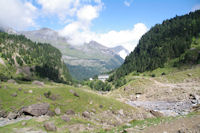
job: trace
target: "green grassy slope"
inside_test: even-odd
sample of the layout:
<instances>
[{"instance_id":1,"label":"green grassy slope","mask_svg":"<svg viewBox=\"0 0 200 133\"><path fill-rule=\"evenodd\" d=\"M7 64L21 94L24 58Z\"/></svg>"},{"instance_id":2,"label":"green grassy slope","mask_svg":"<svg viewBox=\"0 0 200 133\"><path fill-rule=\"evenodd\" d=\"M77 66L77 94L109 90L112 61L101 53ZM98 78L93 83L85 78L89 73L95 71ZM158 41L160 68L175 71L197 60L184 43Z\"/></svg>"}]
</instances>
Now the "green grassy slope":
<instances>
[{"instance_id":1,"label":"green grassy slope","mask_svg":"<svg viewBox=\"0 0 200 133\"><path fill-rule=\"evenodd\" d=\"M65 114L66 110L72 110L77 114L74 116L69 116L71 120L68 122L63 121L60 117L60 115L52 117L49 117L43 121L38 121L39 118L36 118L26 121L27 125L25 127L20 124L23 122L20 122L3 127L0 127L0 133L5 131L8 133L13 133L15 129L19 130L23 128L29 128L37 130L44 130L43 123L46 121L50 121L54 122L58 129L57 132L60 133L68 132L71 126L77 126L77 124L81 124L84 127L89 127L88 124L93 128L89 131L94 131L102 128L103 127L102 123L110 123L111 125L116 123L119 121L114 117L118 117L117 115L119 110L124 110L124 114L126 114L123 119L126 121L131 118L131 120L135 118L137 114L141 116L141 113L145 114L145 111L139 112L140 111L130 106L115 100L115 99L100 95L93 92L87 88L83 87L84 88L77 88L61 84L51 83L47 83L43 86L32 85L28 84L13 84L2 82L0 85L1 86L0 91L0 100L1 110L4 110L8 112L13 111L18 111L21 107L29 105L36 103L41 103L46 102L50 104L50 110L54 111L58 106L61 110L61 115ZM91 119L84 118L81 113L85 111L91 112L91 110L96 110L95 114L91 115ZM44 93L50 91L58 99L54 100L49 99L44 96ZM80 97L77 97L70 93L71 90L75 91ZM73 129L74 132L79 132L82 130L77 129ZM17 93L17 97L10 96L14 93ZM110 111L111 114L106 113L109 109ZM28 93L29 90L32 90L32 93ZM17 90L21 87L21 91ZM113 115L111 112L115 112ZM86 128L83 130L87 130Z\"/></svg>"}]
</instances>

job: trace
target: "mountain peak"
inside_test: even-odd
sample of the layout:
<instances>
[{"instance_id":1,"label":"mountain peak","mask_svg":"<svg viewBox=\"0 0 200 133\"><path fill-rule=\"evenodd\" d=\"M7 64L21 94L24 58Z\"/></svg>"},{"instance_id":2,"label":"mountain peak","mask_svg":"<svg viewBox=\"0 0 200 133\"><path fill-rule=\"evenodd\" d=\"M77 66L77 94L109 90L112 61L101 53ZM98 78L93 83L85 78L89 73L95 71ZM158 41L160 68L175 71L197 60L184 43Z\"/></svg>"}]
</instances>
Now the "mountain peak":
<instances>
[{"instance_id":1,"label":"mountain peak","mask_svg":"<svg viewBox=\"0 0 200 133\"><path fill-rule=\"evenodd\" d=\"M109 49L105 46L104 46L101 44L97 42L92 40L93 41L91 41L88 43L86 43L87 46L100 49Z\"/></svg>"},{"instance_id":2,"label":"mountain peak","mask_svg":"<svg viewBox=\"0 0 200 133\"><path fill-rule=\"evenodd\" d=\"M125 58L129 53L129 51L125 48L122 46L121 45L111 48L112 51L118 54L121 58L125 59Z\"/></svg>"}]
</instances>

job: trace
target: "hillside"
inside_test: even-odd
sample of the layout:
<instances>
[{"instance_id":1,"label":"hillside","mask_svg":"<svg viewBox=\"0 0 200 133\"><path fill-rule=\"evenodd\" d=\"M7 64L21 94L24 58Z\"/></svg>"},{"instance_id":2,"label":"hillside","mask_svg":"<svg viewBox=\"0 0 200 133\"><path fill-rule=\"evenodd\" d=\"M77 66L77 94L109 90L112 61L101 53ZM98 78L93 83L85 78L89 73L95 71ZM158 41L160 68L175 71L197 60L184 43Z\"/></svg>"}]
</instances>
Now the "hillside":
<instances>
[{"instance_id":1,"label":"hillside","mask_svg":"<svg viewBox=\"0 0 200 133\"><path fill-rule=\"evenodd\" d=\"M200 37L200 29L197 27L200 27L200 10L193 12L183 16L177 16L169 20L165 20L162 24L158 24L153 27L144 35L143 35L134 51L128 56L126 58L124 63L116 72L111 78L111 80L115 80L120 78L134 71L138 72L142 72L155 69L159 67L164 67L166 63L171 61L173 59L177 59L177 62L173 64L176 66L181 63L192 64L196 64L200 62L200 56L199 54L200 48L193 45L195 41Z\"/></svg>"},{"instance_id":2,"label":"hillside","mask_svg":"<svg viewBox=\"0 0 200 133\"><path fill-rule=\"evenodd\" d=\"M74 79L80 80L87 79L96 75L107 72L119 67L123 62L123 59L119 56L120 54L119 52L106 47L94 41L92 41L83 45L71 45L66 41L71 38L65 38L60 36L57 32L47 28L41 28L43 29L32 31L27 31L19 32L22 34L33 41L47 43L49 43L60 50L63 56L63 59L65 63L68 67L71 74Z\"/></svg>"},{"instance_id":3,"label":"hillside","mask_svg":"<svg viewBox=\"0 0 200 133\"><path fill-rule=\"evenodd\" d=\"M86 87L78 88L73 87L62 84L51 83L49 82L42 86L26 84L14 84L2 82L0 90L0 99L1 103L0 114L1 116L12 114L19 114L22 108L28 106L35 104L44 103L49 103L49 111L53 112L50 115L49 113L44 116L37 116L33 117L29 114L25 114L20 116L16 119L11 119L10 121L5 118L0 118L0 132L15 133L21 132L19 133L36 132L45 132L44 125L47 121L54 123L57 129L57 133L80 132L96 132L102 129L107 129L127 123L134 119L143 119L143 117L152 117L149 113L141 109L137 109L111 98L97 94ZM12 96L15 92L18 96ZM45 93L50 95L45 95ZM25 123L25 126L22 124Z\"/></svg>"},{"instance_id":4,"label":"hillside","mask_svg":"<svg viewBox=\"0 0 200 133\"><path fill-rule=\"evenodd\" d=\"M27 81L37 79L43 79L47 78L56 82L69 82L71 79L71 77L66 66L61 59L62 55L59 50L49 44L35 43L21 35L13 35L2 32L0 32L0 59L1 63L0 65L1 69L0 72L0 76L1 80L5 80L13 78L14 79L24 80Z\"/></svg>"}]
</instances>

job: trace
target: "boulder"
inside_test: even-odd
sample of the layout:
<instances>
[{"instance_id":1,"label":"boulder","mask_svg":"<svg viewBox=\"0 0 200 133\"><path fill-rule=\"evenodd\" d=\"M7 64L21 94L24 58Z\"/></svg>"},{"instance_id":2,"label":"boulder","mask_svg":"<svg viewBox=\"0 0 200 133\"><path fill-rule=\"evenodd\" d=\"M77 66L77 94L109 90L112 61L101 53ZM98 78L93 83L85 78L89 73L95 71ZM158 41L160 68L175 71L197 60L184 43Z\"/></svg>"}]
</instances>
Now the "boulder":
<instances>
[{"instance_id":1,"label":"boulder","mask_svg":"<svg viewBox=\"0 0 200 133\"><path fill-rule=\"evenodd\" d=\"M75 112L72 110L67 110L66 113L68 115L75 115Z\"/></svg>"},{"instance_id":2,"label":"boulder","mask_svg":"<svg viewBox=\"0 0 200 133\"><path fill-rule=\"evenodd\" d=\"M39 116L47 114L47 113L49 109L49 104L47 103L41 103L39 104L34 104L27 107L23 107L21 110L22 113L33 116Z\"/></svg>"},{"instance_id":3,"label":"boulder","mask_svg":"<svg viewBox=\"0 0 200 133\"><path fill-rule=\"evenodd\" d=\"M99 105L100 108L103 108L103 105Z\"/></svg>"},{"instance_id":4,"label":"boulder","mask_svg":"<svg viewBox=\"0 0 200 133\"><path fill-rule=\"evenodd\" d=\"M61 113L61 111L59 107L58 106L55 110L55 114L58 115L62 114Z\"/></svg>"},{"instance_id":5,"label":"boulder","mask_svg":"<svg viewBox=\"0 0 200 133\"><path fill-rule=\"evenodd\" d=\"M13 93L11 96L13 97L17 97L17 93Z\"/></svg>"},{"instance_id":6,"label":"boulder","mask_svg":"<svg viewBox=\"0 0 200 133\"><path fill-rule=\"evenodd\" d=\"M89 112L86 111L82 113L82 116L86 118L90 118L90 116Z\"/></svg>"},{"instance_id":7,"label":"boulder","mask_svg":"<svg viewBox=\"0 0 200 133\"><path fill-rule=\"evenodd\" d=\"M55 116L55 113L53 111L49 110L48 111L46 115L51 116L49 117Z\"/></svg>"},{"instance_id":8,"label":"boulder","mask_svg":"<svg viewBox=\"0 0 200 133\"><path fill-rule=\"evenodd\" d=\"M61 115L61 119L66 122L69 122L70 120L70 119L67 115L63 115L62 117Z\"/></svg>"},{"instance_id":9,"label":"boulder","mask_svg":"<svg viewBox=\"0 0 200 133\"><path fill-rule=\"evenodd\" d=\"M49 99L53 100L53 101L57 100L57 96L53 94L49 96Z\"/></svg>"},{"instance_id":10,"label":"boulder","mask_svg":"<svg viewBox=\"0 0 200 133\"><path fill-rule=\"evenodd\" d=\"M11 79L6 82L16 84L16 81L12 79Z\"/></svg>"},{"instance_id":11,"label":"boulder","mask_svg":"<svg viewBox=\"0 0 200 133\"><path fill-rule=\"evenodd\" d=\"M0 119L1 117L6 118L7 117L7 113L3 110L0 110Z\"/></svg>"},{"instance_id":12,"label":"boulder","mask_svg":"<svg viewBox=\"0 0 200 133\"><path fill-rule=\"evenodd\" d=\"M75 91L74 96L79 97L80 97Z\"/></svg>"},{"instance_id":13,"label":"boulder","mask_svg":"<svg viewBox=\"0 0 200 133\"><path fill-rule=\"evenodd\" d=\"M96 113L96 110L94 109L90 110L94 113Z\"/></svg>"},{"instance_id":14,"label":"boulder","mask_svg":"<svg viewBox=\"0 0 200 133\"><path fill-rule=\"evenodd\" d=\"M44 128L48 131L56 131L57 129L54 123L52 122L45 122L44 124Z\"/></svg>"},{"instance_id":15,"label":"boulder","mask_svg":"<svg viewBox=\"0 0 200 133\"><path fill-rule=\"evenodd\" d=\"M40 81L33 81L32 84L40 86L44 86L44 83Z\"/></svg>"},{"instance_id":16,"label":"boulder","mask_svg":"<svg viewBox=\"0 0 200 133\"><path fill-rule=\"evenodd\" d=\"M21 89L23 88L18 88L19 91L23 90Z\"/></svg>"},{"instance_id":17,"label":"boulder","mask_svg":"<svg viewBox=\"0 0 200 133\"><path fill-rule=\"evenodd\" d=\"M158 117L163 117L163 114L157 111L151 110L150 111L150 112L153 116Z\"/></svg>"},{"instance_id":18,"label":"boulder","mask_svg":"<svg viewBox=\"0 0 200 133\"><path fill-rule=\"evenodd\" d=\"M80 97L74 90L70 90L70 94L71 92L74 96L79 97Z\"/></svg>"},{"instance_id":19,"label":"boulder","mask_svg":"<svg viewBox=\"0 0 200 133\"><path fill-rule=\"evenodd\" d=\"M18 115L18 114L13 112L9 112L8 116L6 117L11 120L12 119L16 119Z\"/></svg>"}]
</instances>

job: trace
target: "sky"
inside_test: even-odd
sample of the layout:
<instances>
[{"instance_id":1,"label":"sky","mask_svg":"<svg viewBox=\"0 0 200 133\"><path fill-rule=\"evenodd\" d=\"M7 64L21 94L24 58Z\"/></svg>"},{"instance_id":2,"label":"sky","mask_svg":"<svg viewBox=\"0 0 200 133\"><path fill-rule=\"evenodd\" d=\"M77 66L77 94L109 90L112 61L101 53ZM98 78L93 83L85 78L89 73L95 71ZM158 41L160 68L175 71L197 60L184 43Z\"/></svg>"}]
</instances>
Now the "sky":
<instances>
[{"instance_id":1,"label":"sky","mask_svg":"<svg viewBox=\"0 0 200 133\"><path fill-rule=\"evenodd\" d=\"M147 32L150 28L156 24L162 23L163 20L169 19L174 17L177 15L183 15L196 10L200 9L200 0L0 0L0 25L7 26L19 31L24 30L36 30L45 27L52 29L56 31L62 36L70 38L69 43L73 45L80 45L88 42L92 40L96 41L101 44L108 47L114 47L120 45L124 46L129 52L133 50L137 44L142 35Z\"/></svg>"}]
</instances>

